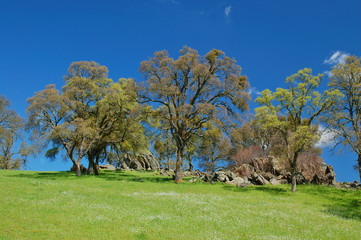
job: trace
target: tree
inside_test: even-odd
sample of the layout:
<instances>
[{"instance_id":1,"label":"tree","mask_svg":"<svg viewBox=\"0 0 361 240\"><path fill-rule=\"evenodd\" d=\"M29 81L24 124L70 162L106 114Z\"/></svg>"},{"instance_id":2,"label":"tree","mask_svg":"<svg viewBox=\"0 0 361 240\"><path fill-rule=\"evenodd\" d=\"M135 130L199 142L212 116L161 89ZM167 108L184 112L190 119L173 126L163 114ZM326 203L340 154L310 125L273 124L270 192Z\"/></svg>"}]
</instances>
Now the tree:
<instances>
[{"instance_id":1,"label":"tree","mask_svg":"<svg viewBox=\"0 0 361 240\"><path fill-rule=\"evenodd\" d=\"M34 149L28 146L23 142L17 150L15 148L15 142L20 138L21 132L24 126L23 120L20 118L14 110L9 109L10 105L10 101L3 96L0 96L0 169L19 169L26 164L28 156L32 153Z\"/></svg>"},{"instance_id":2,"label":"tree","mask_svg":"<svg viewBox=\"0 0 361 240\"><path fill-rule=\"evenodd\" d=\"M168 170L173 169L174 161L173 163L172 159L176 151L176 147L174 143L174 141L167 130L163 130L155 137L154 142L154 148L157 154L158 159L161 164L163 162L163 166L167 166Z\"/></svg>"},{"instance_id":3,"label":"tree","mask_svg":"<svg viewBox=\"0 0 361 240\"><path fill-rule=\"evenodd\" d=\"M329 83L330 87L339 91L344 95L341 100L335 103L333 110L331 111L327 121L336 134L338 141L337 145L341 144L350 147L358 156L357 163L360 179L361 181L361 59L354 56L351 56L346 59L345 63L337 64L331 71L331 75Z\"/></svg>"},{"instance_id":4,"label":"tree","mask_svg":"<svg viewBox=\"0 0 361 240\"><path fill-rule=\"evenodd\" d=\"M97 141L88 152L89 166L89 170L93 169L97 175L100 155L106 155L110 151L114 151L119 158L122 153L132 151L139 151L145 149L148 144L141 121L145 119L143 115L143 110L137 101L136 85L132 79L127 79L121 78L117 83L113 83L109 85L103 98L97 102L90 112L90 117L93 123L92 128L96 129L97 133Z\"/></svg>"},{"instance_id":5,"label":"tree","mask_svg":"<svg viewBox=\"0 0 361 240\"><path fill-rule=\"evenodd\" d=\"M89 173L97 172L99 159L109 156L108 151L114 151L115 148L120 149L139 148L145 144L140 144L141 139L144 143L144 133L140 121L142 115L140 106L137 102L136 85L132 79L121 79L116 83L107 77L108 72L107 68L94 62L75 62L70 65L67 74L64 78L66 83L61 94L53 85L47 86L45 90L36 93L33 97L28 99L28 128L33 130L33 134L38 140L40 135L44 141L40 144L44 149L51 142L53 147L47 151L46 156L53 158L63 149L75 167L77 176L81 176L80 162L86 156L89 161Z\"/></svg>"},{"instance_id":6,"label":"tree","mask_svg":"<svg viewBox=\"0 0 361 240\"><path fill-rule=\"evenodd\" d=\"M260 97L255 100L262 106L255 109L255 117L257 122L264 130L272 129L278 132L286 147L286 153L292 176L292 192L296 192L296 177L298 173L297 162L299 155L306 150L311 148L319 138L319 133L317 127L314 123L327 111L331 109L332 105L337 101L340 96L340 92L336 90L325 90L321 95L317 90L323 76L322 74L315 76L312 75L312 70L306 68L287 78L286 77L287 89L279 88L273 93L267 89L262 92Z\"/></svg>"},{"instance_id":7,"label":"tree","mask_svg":"<svg viewBox=\"0 0 361 240\"><path fill-rule=\"evenodd\" d=\"M221 162L229 160L230 153L232 149L232 146L230 140L219 128L215 127L211 127L205 131L201 139L199 148L198 149L198 154L201 160L200 165L205 168L208 173L213 173Z\"/></svg>"},{"instance_id":8,"label":"tree","mask_svg":"<svg viewBox=\"0 0 361 240\"><path fill-rule=\"evenodd\" d=\"M166 123L176 144L177 150L175 181L178 182L182 181L182 167L185 148L192 137L198 130L203 128L205 123L212 122L222 127L227 128L232 124L236 116L236 109L244 110L248 107L247 103L249 96L246 91L248 84L246 77L241 75L241 67L236 64L235 60L228 57L221 51L213 49L203 57L199 55L197 51L188 47L184 47L180 51L180 57L176 60L168 56L167 50L154 52L154 57L142 62L139 70L144 76L146 80L146 84L140 92L141 102L152 102L157 109L157 112Z\"/></svg>"}]
</instances>

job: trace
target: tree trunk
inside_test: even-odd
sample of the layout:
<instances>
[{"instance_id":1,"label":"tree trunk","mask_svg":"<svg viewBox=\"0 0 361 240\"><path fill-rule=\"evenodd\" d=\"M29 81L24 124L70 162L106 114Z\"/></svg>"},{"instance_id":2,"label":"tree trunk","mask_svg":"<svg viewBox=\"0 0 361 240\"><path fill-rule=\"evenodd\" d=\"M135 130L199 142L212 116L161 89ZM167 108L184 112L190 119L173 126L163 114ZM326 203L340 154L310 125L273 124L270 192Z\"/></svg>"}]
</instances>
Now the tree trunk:
<instances>
[{"instance_id":1,"label":"tree trunk","mask_svg":"<svg viewBox=\"0 0 361 240\"><path fill-rule=\"evenodd\" d=\"M169 153L167 155L168 171L171 169L171 168Z\"/></svg>"},{"instance_id":2,"label":"tree trunk","mask_svg":"<svg viewBox=\"0 0 361 240\"><path fill-rule=\"evenodd\" d=\"M290 164L291 166L291 191L294 193L296 193L297 177L297 160L299 153L298 151L294 153L293 160Z\"/></svg>"},{"instance_id":3,"label":"tree trunk","mask_svg":"<svg viewBox=\"0 0 361 240\"><path fill-rule=\"evenodd\" d=\"M88 168L87 174L89 175L93 175L94 173L94 157L90 156L88 156L89 163Z\"/></svg>"},{"instance_id":4,"label":"tree trunk","mask_svg":"<svg viewBox=\"0 0 361 240\"><path fill-rule=\"evenodd\" d=\"M183 181L182 178L182 158L183 152L179 147L177 150L176 170L175 173L175 182L179 183Z\"/></svg>"},{"instance_id":5,"label":"tree trunk","mask_svg":"<svg viewBox=\"0 0 361 240\"><path fill-rule=\"evenodd\" d=\"M76 176L81 176L82 175L80 166L80 162L75 162L76 172Z\"/></svg>"},{"instance_id":6,"label":"tree trunk","mask_svg":"<svg viewBox=\"0 0 361 240\"><path fill-rule=\"evenodd\" d=\"M358 165L358 170L360 177L360 183L361 181L361 154L359 154L358 157L357 161Z\"/></svg>"},{"instance_id":7,"label":"tree trunk","mask_svg":"<svg viewBox=\"0 0 361 240\"><path fill-rule=\"evenodd\" d=\"M187 160L189 164L189 171L192 172L193 172L193 166L192 161L190 157L188 157Z\"/></svg>"},{"instance_id":8,"label":"tree trunk","mask_svg":"<svg viewBox=\"0 0 361 240\"><path fill-rule=\"evenodd\" d=\"M95 175L99 175L99 158L97 157L93 167Z\"/></svg>"},{"instance_id":9,"label":"tree trunk","mask_svg":"<svg viewBox=\"0 0 361 240\"><path fill-rule=\"evenodd\" d=\"M291 189L293 193L296 193L296 186L297 182L296 177L296 171L292 171L292 173L291 177L292 181L291 186L292 184Z\"/></svg>"}]
</instances>

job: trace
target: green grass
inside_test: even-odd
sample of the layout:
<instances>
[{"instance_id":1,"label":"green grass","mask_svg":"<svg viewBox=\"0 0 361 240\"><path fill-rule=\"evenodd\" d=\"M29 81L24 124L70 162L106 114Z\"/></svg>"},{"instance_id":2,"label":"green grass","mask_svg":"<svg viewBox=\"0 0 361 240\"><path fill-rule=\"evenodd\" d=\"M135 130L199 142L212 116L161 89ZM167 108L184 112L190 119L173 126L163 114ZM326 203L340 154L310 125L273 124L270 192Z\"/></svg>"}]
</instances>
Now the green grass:
<instances>
[{"instance_id":1,"label":"green grass","mask_svg":"<svg viewBox=\"0 0 361 240\"><path fill-rule=\"evenodd\" d=\"M294 194L290 192L290 186L277 186L238 188L224 184L188 183L175 184L168 178L150 173L128 172L104 172L99 176L83 176L79 178L72 173L63 172L0 171L0 239L361 239L361 192L357 191L337 189L332 187L307 185L298 186L298 192Z\"/></svg>"}]
</instances>

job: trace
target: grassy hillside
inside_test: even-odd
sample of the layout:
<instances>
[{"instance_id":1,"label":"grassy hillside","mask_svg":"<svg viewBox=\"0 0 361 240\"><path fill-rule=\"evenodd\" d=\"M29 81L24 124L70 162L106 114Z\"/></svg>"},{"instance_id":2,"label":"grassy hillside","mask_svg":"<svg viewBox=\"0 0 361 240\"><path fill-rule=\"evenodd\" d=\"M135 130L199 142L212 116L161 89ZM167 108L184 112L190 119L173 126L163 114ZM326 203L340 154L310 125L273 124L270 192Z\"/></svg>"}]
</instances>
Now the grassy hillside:
<instances>
[{"instance_id":1,"label":"grassy hillside","mask_svg":"<svg viewBox=\"0 0 361 240\"><path fill-rule=\"evenodd\" d=\"M77 178L73 173L57 172L0 171L0 239L361 239L361 191L335 189L331 187L306 185L299 186L296 194L290 193L290 186L277 186L238 188L222 184L189 183L175 184L168 178L149 173L127 172L103 173L99 176L84 176Z\"/></svg>"}]
</instances>

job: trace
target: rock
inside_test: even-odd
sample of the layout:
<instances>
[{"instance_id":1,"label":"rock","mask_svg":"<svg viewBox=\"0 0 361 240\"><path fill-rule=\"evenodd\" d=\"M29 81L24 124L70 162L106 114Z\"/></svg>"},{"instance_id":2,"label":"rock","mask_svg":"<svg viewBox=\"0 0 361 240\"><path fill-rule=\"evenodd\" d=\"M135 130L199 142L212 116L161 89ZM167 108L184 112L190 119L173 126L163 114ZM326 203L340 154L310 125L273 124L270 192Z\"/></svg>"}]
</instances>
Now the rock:
<instances>
[{"instance_id":1,"label":"rock","mask_svg":"<svg viewBox=\"0 0 361 240\"><path fill-rule=\"evenodd\" d=\"M321 163L320 167L319 167L322 174L325 174L327 169L327 164L325 163Z\"/></svg>"},{"instance_id":2,"label":"rock","mask_svg":"<svg viewBox=\"0 0 361 240\"><path fill-rule=\"evenodd\" d=\"M302 173L298 173L296 176L296 183L299 184L305 184L307 182L305 177L304 177Z\"/></svg>"},{"instance_id":3,"label":"rock","mask_svg":"<svg viewBox=\"0 0 361 240\"><path fill-rule=\"evenodd\" d=\"M280 181L275 178L271 178L273 179L270 179L270 184L275 185L279 185L280 183Z\"/></svg>"},{"instance_id":4,"label":"rock","mask_svg":"<svg viewBox=\"0 0 361 240\"><path fill-rule=\"evenodd\" d=\"M247 184L251 183L250 182L248 178L249 177L244 177L243 180L244 178L244 183Z\"/></svg>"},{"instance_id":5,"label":"rock","mask_svg":"<svg viewBox=\"0 0 361 240\"><path fill-rule=\"evenodd\" d=\"M122 169L144 170L150 171L155 170L159 170L160 168L160 164L152 153L148 153L146 154L138 154L134 156L135 155L125 154L125 155L120 162L121 162L121 165Z\"/></svg>"},{"instance_id":6,"label":"rock","mask_svg":"<svg viewBox=\"0 0 361 240\"><path fill-rule=\"evenodd\" d=\"M189 182L194 183L199 181L199 178L195 177L192 177L189 181Z\"/></svg>"},{"instance_id":7,"label":"rock","mask_svg":"<svg viewBox=\"0 0 361 240\"><path fill-rule=\"evenodd\" d=\"M233 181L236 186L238 186L245 183L244 179L240 177L236 177Z\"/></svg>"},{"instance_id":8,"label":"rock","mask_svg":"<svg viewBox=\"0 0 361 240\"><path fill-rule=\"evenodd\" d=\"M105 170L116 170L116 167L110 164L103 164L105 165L100 165L99 168Z\"/></svg>"},{"instance_id":9,"label":"rock","mask_svg":"<svg viewBox=\"0 0 361 240\"><path fill-rule=\"evenodd\" d=\"M262 175L255 173L252 176L252 183L254 183L258 185L265 185L269 184L269 180L268 182Z\"/></svg>"},{"instance_id":10,"label":"rock","mask_svg":"<svg viewBox=\"0 0 361 240\"><path fill-rule=\"evenodd\" d=\"M239 176L243 177L247 176L245 177L251 177L251 176L255 171L254 167L248 164L245 164L241 165L238 169L237 167L236 171L239 175Z\"/></svg>"},{"instance_id":11,"label":"rock","mask_svg":"<svg viewBox=\"0 0 361 240\"><path fill-rule=\"evenodd\" d=\"M85 167L81 164L80 163L80 167L81 173L87 173L87 168ZM76 172L76 167L73 165L70 170L70 171L75 172Z\"/></svg>"},{"instance_id":12,"label":"rock","mask_svg":"<svg viewBox=\"0 0 361 240\"><path fill-rule=\"evenodd\" d=\"M320 179L318 175L316 173L311 180L311 183L314 184L319 184L320 183Z\"/></svg>"},{"instance_id":13,"label":"rock","mask_svg":"<svg viewBox=\"0 0 361 240\"><path fill-rule=\"evenodd\" d=\"M229 182L233 181L236 177L236 176L233 172L229 171L218 171L213 174L214 175L208 176L210 177L205 176L206 181L207 181L209 177L209 179L214 182Z\"/></svg>"},{"instance_id":14,"label":"rock","mask_svg":"<svg viewBox=\"0 0 361 240\"><path fill-rule=\"evenodd\" d=\"M261 174L266 180L271 181L269 180L276 177L270 172L262 172Z\"/></svg>"},{"instance_id":15,"label":"rock","mask_svg":"<svg viewBox=\"0 0 361 240\"><path fill-rule=\"evenodd\" d=\"M282 179L278 180L280 184L288 184L288 180L286 179Z\"/></svg>"}]
</instances>

